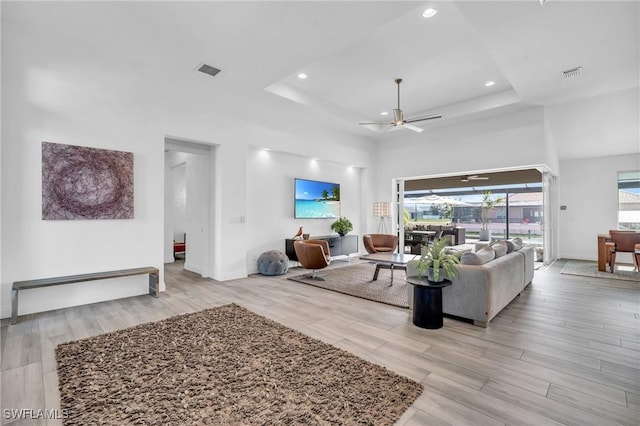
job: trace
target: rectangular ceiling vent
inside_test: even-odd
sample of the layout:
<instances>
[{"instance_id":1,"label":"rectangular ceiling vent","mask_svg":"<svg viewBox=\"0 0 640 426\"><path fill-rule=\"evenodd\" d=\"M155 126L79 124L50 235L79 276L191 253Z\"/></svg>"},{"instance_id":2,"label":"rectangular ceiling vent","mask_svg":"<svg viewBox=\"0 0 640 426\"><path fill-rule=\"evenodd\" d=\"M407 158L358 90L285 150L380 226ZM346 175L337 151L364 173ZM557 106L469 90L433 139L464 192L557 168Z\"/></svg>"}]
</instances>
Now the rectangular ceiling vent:
<instances>
[{"instance_id":1,"label":"rectangular ceiling vent","mask_svg":"<svg viewBox=\"0 0 640 426\"><path fill-rule=\"evenodd\" d=\"M197 71L199 71L212 76L216 76L221 70L206 64L202 63L197 67Z\"/></svg>"},{"instance_id":2,"label":"rectangular ceiling vent","mask_svg":"<svg viewBox=\"0 0 640 426\"><path fill-rule=\"evenodd\" d=\"M582 67L580 66L567 70L563 71L563 78L565 79L577 77L581 75L582 71Z\"/></svg>"}]
</instances>

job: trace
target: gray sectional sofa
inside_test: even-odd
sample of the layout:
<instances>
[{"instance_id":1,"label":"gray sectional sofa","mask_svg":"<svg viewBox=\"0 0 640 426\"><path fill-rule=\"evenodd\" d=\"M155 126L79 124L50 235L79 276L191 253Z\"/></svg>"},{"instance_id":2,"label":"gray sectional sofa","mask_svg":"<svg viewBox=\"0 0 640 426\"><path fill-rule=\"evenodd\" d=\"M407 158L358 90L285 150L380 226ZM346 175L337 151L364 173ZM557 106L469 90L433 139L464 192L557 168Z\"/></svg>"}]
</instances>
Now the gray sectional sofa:
<instances>
[{"instance_id":1,"label":"gray sectional sofa","mask_svg":"<svg viewBox=\"0 0 640 426\"><path fill-rule=\"evenodd\" d=\"M521 246L516 239L515 243L510 242L507 254L497 247L483 247L475 252L463 253L461 259L461 264L457 265L456 272L451 285L442 289L443 313L471 320L476 326L487 327L492 319L515 298L523 292L527 285L531 283L534 275L534 251L532 247ZM417 261L408 263L406 276L417 275L416 268ZM413 292L411 288L409 292L409 307L413 309Z\"/></svg>"}]
</instances>

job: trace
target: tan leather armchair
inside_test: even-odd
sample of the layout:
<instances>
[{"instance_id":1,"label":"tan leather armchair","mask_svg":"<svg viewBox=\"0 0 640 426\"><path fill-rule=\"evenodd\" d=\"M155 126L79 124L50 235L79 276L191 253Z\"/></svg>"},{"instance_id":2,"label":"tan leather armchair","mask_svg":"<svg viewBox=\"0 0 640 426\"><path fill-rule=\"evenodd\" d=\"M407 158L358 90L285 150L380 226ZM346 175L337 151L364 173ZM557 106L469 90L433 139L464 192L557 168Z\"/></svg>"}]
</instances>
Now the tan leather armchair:
<instances>
[{"instance_id":1,"label":"tan leather armchair","mask_svg":"<svg viewBox=\"0 0 640 426\"><path fill-rule=\"evenodd\" d=\"M398 242L398 238L396 235L386 234L363 234L363 240L364 246L366 250L369 254L380 252L393 252L397 248Z\"/></svg>"},{"instance_id":2,"label":"tan leather armchair","mask_svg":"<svg viewBox=\"0 0 640 426\"><path fill-rule=\"evenodd\" d=\"M640 233L633 231L609 230L610 242L606 242L607 258L607 262L610 268L610 272L614 272L616 257L617 252L626 252L631 253L634 265L636 271L640 270L640 265L638 265L638 259L634 252L636 244L640 244Z\"/></svg>"},{"instance_id":3,"label":"tan leather armchair","mask_svg":"<svg viewBox=\"0 0 640 426\"><path fill-rule=\"evenodd\" d=\"M294 242L294 249L299 262L305 269L312 269L312 273L309 277L316 280L324 281L324 278L316 274L316 270L326 268L330 263L330 252L328 242L324 240L299 240Z\"/></svg>"}]
</instances>

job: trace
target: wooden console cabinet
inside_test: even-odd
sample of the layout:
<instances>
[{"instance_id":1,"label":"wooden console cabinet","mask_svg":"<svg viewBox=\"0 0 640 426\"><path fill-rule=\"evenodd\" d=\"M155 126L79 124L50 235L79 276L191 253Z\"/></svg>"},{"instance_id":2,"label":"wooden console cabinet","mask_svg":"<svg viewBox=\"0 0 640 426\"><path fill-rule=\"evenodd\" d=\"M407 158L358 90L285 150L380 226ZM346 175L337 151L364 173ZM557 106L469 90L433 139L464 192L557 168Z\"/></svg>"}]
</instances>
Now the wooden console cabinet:
<instances>
[{"instance_id":1,"label":"wooden console cabinet","mask_svg":"<svg viewBox=\"0 0 640 426\"><path fill-rule=\"evenodd\" d=\"M610 234L598 234L597 239L598 266L598 271L606 272L607 257L606 250L606 243L610 241Z\"/></svg>"},{"instance_id":2,"label":"wooden console cabinet","mask_svg":"<svg viewBox=\"0 0 640 426\"><path fill-rule=\"evenodd\" d=\"M358 253L358 235L350 235L348 234L343 237L338 235L322 236L311 236L310 239L318 239L325 240L328 242L330 253L332 258L338 256L347 256L352 253ZM294 239L285 239L285 253L291 261L298 261L294 248Z\"/></svg>"}]
</instances>

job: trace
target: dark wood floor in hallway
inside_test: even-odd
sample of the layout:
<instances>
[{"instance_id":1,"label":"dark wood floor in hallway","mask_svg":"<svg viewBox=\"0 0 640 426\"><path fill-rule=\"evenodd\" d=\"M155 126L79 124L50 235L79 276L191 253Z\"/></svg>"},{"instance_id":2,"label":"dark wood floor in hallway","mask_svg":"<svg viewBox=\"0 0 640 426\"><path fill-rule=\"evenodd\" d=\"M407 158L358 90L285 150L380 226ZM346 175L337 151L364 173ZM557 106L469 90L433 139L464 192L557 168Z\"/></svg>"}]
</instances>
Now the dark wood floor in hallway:
<instances>
[{"instance_id":1,"label":"dark wood floor in hallway","mask_svg":"<svg viewBox=\"0 0 640 426\"><path fill-rule=\"evenodd\" d=\"M251 276L244 279L222 282L204 279L182 269L180 263L165 265L166 290L158 299L142 296L24 316L17 325L9 326L8 319L2 320L1 337L2 408L59 409L59 397L54 349L57 344L175 315L230 303L234 303L423 383L425 390L399 421L398 425L640 425L640 286L638 282L579 277L560 274L564 262L560 261L545 270L536 271L533 283L484 329L446 317L443 329L427 330L413 326L408 310L324 290L278 277ZM47 424L61 424L61 420L50 420ZM303 273L295 268L288 273Z\"/></svg>"}]
</instances>

